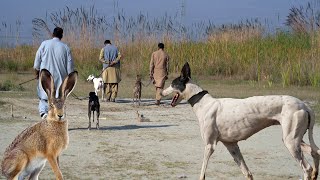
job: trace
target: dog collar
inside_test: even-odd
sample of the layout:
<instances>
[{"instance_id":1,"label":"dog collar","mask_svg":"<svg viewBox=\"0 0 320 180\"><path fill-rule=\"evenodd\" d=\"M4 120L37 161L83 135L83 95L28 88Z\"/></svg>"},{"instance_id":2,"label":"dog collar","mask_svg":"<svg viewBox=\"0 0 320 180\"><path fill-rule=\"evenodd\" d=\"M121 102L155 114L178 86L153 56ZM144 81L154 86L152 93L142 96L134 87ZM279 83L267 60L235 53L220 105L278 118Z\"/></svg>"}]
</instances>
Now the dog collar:
<instances>
[{"instance_id":1,"label":"dog collar","mask_svg":"<svg viewBox=\"0 0 320 180\"><path fill-rule=\"evenodd\" d=\"M200 101L204 95L208 93L208 91L204 90L192 96L188 101L189 104L193 107L196 103Z\"/></svg>"}]
</instances>

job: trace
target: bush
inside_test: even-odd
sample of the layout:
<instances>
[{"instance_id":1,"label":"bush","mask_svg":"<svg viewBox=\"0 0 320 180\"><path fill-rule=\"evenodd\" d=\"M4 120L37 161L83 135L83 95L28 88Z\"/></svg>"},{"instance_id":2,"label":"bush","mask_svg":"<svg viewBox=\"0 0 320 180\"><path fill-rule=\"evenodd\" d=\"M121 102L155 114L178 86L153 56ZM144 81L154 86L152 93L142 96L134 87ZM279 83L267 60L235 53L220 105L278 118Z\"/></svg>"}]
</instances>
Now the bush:
<instances>
[{"instance_id":1,"label":"bush","mask_svg":"<svg viewBox=\"0 0 320 180\"><path fill-rule=\"evenodd\" d=\"M23 91L24 89L23 87L18 85L14 85L10 80L6 80L4 83L0 83L0 91L13 91L11 90L19 91Z\"/></svg>"}]
</instances>

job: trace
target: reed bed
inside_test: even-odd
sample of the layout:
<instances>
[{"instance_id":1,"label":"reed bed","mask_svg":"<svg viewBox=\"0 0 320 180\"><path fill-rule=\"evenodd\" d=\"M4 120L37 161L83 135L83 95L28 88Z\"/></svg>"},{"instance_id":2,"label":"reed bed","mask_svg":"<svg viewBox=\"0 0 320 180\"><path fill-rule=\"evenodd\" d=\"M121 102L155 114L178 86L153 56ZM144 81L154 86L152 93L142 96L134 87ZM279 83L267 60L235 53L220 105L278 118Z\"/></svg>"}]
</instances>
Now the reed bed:
<instances>
[{"instance_id":1,"label":"reed bed","mask_svg":"<svg viewBox=\"0 0 320 180\"><path fill-rule=\"evenodd\" d=\"M180 17L165 15L159 18L151 18L147 15L141 14L135 17L127 17L124 12L120 11L113 17L98 16L98 13L93 6L88 9L82 7L72 10L67 7L61 11L50 13L45 19L35 18L33 22L34 29L33 34L34 40L32 45L18 45L14 47L0 47L0 71L27 71L32 69L35 54L41 40L48 39L54 26L61 26L65 31L63 40L71 47L76 66L81 75L84 79L90 74L100 75L102 66L98 60L99 54L105 39L109 39L118 46L123 56L122 63L122 71L124 75L133 76L137 74L148 76L151 53L156 50L158 42L164 42L166 50L170 57L170 73L177 74L187 60L192 67L194 76L211 76L216 78L255 81L265 83L271 86L275 83L280 83L284 86L294 85L303 86L320 86L320 51L320 32L317 21L311 18L317 14L310 14L309 5L306 10L293 8L288 16L287 25L293 31L281 30L274 32L265 32L266 25L261 24L258 20L250 20L231 25L224 25L216 27L212 22L206 22L194 24L187 28L179 21Z\"/></svg>"}]
</instances>

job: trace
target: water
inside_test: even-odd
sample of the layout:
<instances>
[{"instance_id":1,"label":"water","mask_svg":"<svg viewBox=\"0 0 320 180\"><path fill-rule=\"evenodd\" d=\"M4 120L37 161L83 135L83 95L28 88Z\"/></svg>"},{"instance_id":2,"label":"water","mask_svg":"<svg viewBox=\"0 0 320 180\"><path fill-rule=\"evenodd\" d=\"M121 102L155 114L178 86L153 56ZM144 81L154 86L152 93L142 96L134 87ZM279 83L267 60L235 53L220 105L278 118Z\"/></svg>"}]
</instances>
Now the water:
<instances>
[{"instance_id":1,"label":"water","mask_svg":"<svg viewBox=\"0 0 320 180\"><path fill-rule=\"evenodd\" d=\"M293 6L305 6L311 0L271 0L267 1L255 0L202 0L198 1L192 0L163 0L159 1L149 0L138 0L134 1L124 0L119 1L113 0L58 0L52 1L34 0L30 1L22 0L2 0L0 8L0 44L9 43L14 43L18 33L20 42L29 43L32 41L32 19L37 18L45 19L48 14L55 12L67 7L74 9L82 7L88 8L94 6L99 16L103 16L110 18L121 12L129 17L135 17L139 14L146 14L151 18L159 18L167 15L176 18L174 19L187 27L195 23L210 22L216 25L236 23L250 19L258 19L262 22L266 22L270 26L270 30L284 27L284 23L289 10Z\"/></svg>"}]
</instances>

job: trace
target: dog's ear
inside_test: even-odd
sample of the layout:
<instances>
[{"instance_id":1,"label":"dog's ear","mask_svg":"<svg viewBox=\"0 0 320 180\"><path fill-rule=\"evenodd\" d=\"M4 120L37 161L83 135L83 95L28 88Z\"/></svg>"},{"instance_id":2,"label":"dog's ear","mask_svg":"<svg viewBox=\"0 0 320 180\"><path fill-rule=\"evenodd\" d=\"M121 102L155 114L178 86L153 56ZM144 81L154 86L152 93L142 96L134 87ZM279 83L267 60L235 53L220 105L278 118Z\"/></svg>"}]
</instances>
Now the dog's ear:
<instances>
[{"instance_id":1,"label":"dog's ear","mask_svg":"<svg viewBox=\"0 0 320 180\"><path fill-rule=\"evenodd\" d=\"M180 74L181 79L186 80L187 80L191 79L191 70L189 65L188 62L186 62L183 67L181 71L181 76Z\"/></svg>"}]
</instances>

